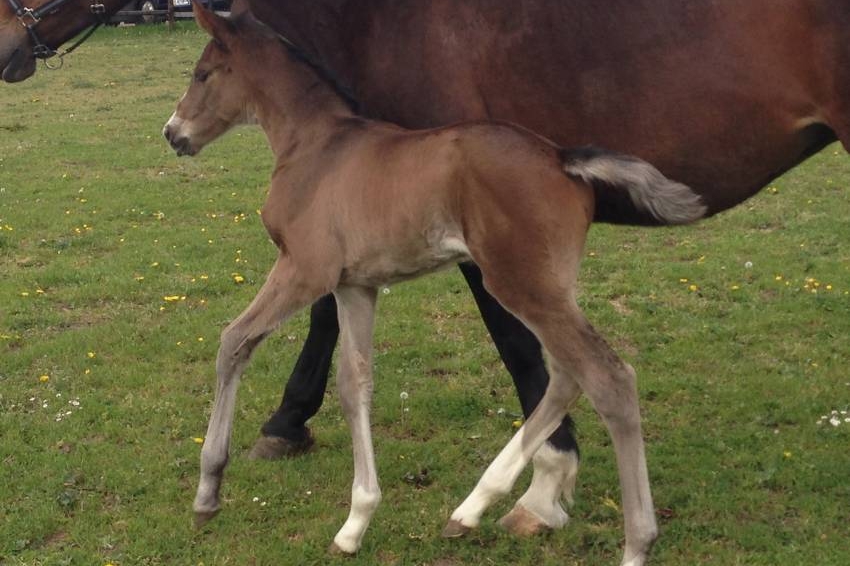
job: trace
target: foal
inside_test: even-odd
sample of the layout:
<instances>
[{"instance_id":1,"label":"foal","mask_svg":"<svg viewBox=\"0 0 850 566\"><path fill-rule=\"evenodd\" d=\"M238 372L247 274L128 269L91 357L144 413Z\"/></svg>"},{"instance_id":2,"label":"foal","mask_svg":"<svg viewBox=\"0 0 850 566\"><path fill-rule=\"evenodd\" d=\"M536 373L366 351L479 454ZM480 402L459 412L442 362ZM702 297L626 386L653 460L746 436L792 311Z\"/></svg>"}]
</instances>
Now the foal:
<instances>
[{"instance_id":1,"label":"foal","mask_svg":"<svg viewBox=\"0 0 850 566\"><path fill-rule=\"evenodd\" d=\"M269 277L250 306L223 331L216 366L218 380L215 401L201 458L201 477L193 509L199 524L211 518L220 508L219 490L227 461L237 384L254 348L288 317L331 291L338 301L341 335L338 386L342 408L353 435L354 475L350 515L334 539L333 551L356 552L380 498L369 421L372 386L371 347L376 288L415 277L461 261L473 260L481 268L487 290L536 334L549 356L552 380L539 406L485 472L472 493L452 514L443 535L456 537L477 526L485 509L511 488L519 473L583 391L610 430L617 456L626 526L625 566L641 566L657 533L640 428L635 374L594 331L576 305L576 278L585 237L594 213L596 191L617 191L620 204L661 224L693 222L705 213L699 198L686 187L672 182L642 160L597 150L565 150L536 135L510 124L473 123L426 131L411 131L358 117L340 94L291 48L247 14L235 19L222 18L195 5L197 22L213 36L196 67L192 83L163 131L179 155L193 155L236 124L256 121L263 127L277 160L262 220L280 253Z\"/></svg>"}]
</instances>

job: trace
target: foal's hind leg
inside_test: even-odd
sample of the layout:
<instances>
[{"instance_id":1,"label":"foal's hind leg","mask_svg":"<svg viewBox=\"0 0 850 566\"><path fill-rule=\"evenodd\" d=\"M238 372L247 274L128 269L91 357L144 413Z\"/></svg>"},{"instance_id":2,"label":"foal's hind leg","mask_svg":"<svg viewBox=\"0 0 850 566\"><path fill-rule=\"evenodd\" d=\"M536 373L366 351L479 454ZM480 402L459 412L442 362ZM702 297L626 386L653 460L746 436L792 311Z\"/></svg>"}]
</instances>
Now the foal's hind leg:
<instances>
[{"instance_id":1,"label":"foal's hind leg","mask_svg":"<svg viewBox=\"0 0 850 566\"><path fill-rule=\"evenodd\" d=\"M547 390L537 407L528 419L486 470L472 492L453 513L443 532L443 536L450 537L460 536L479 525L481 516L490 505L510 491L519 475L535 454L539 452L545 441L559 425L569 409L582 393L579 387L568 375L553 367ZM567 470L548 470L551 474L566 473Z\"/></svg>"},{"instance_id":2,"label":"foal's hind leg","mask_svg":"<svg viewBox=\"0 0 850 566\"><path fill-rule=\"evenodd\" d=\"M622 566L643 566L657 533L640 426L635 373L631 367L621 361L580 314L576 306L563 313L530 313L523 318L535 332L550 355L551 383L537 409L485 472L474 491L454 513L446 530L448 535L459 534L476 525L487 506L499 496L508 492L533 451L542 443L541 437L581 391L587 395L611 434L616 453L622 493L626 535L626 546Z\"/></svg>"},{"instance_id":3,"label":"foal's hind leg","mask_svg":"<svg viewBox=\"0 0 850 566\"><path fill-rule=\"evenodd\" d=\"M337 534L331 547L331 552L355 553L360 547L362 538L381 499L371 435L369 417L373 387L371 357L376 290L371 288L353 287L340 287L334 293L337 299L341 337L341 350L338 373L338 388L342 410L351 431L354 457L354 474L349 517Z\"/></svg>"},{"instance_id":4,"label":"foal's hind leg","mask_svg":"<svg viewBox=\"0 0 850 566\"><path fill-rule=\"evenodd\" d=\"M295 269L285 257L281 256L273 268L261 290L246 310L223 331L216 363L217 385L214 404L201 454L201 468L200 481L193 507L197 526L203 524L214 516L220 508L219 491L228 454L238 382L253 351L262 340L287 318L320 296L322 291L315 292L299 281Z\"/></svg>"},{"instance_id":5,"label":"foal's hind leg","mask_svg":"<svg viewBox=\"0 0 850 566\"><path fill-rule=\"evenodd\" d=\"M553 369L556 365L573 376L603 421L613 441L620 480L626 540L623 566L643 566L657 534L657 530L641 431L636 375L632 367L621 360L576 309L568 326L564 329L558 325L541 326L540 340L551 355Z\"/></svg>"},{"instance_id":6,"label":"foal's hind leg","mask_svg":"<svg viewBox=\"0 0 850 566\"><path fill-rule=\"evenodd\" d=\"M511 511L500 520L500 524L513 533L519 535L531 535L547 530L560 528L567 524L569 518L562 504L562 500L572 503L579 461L577 444L573 434L573 420L567 414L561 424L540 448L533 458L534 472L530 486ZM491 296L484 288L481 271L471 262L459 266L472 292L487 328L508 371L513 379L525 417L529 417L540 401L548 385L549 377L543 357L540 344L535 335Z\"/></svg>"}]
</instances>

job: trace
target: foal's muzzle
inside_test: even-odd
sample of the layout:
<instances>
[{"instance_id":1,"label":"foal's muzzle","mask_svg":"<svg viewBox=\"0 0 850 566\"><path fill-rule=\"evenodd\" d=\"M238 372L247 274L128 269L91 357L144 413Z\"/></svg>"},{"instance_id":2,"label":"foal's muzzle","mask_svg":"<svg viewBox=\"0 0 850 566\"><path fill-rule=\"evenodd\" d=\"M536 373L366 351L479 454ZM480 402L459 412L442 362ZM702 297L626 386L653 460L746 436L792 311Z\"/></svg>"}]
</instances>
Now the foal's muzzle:
<instances>
[{"instance_id":1,"label":"foal's muzzle","mask_svg":"<svg viewBox=\"0 0 850 566\"><path fill-rule=\"evenodd\" d=\"M163 129L163 135L177 154L179 156L189 155L190 156L194 155L196 152L192 146L188 137L180 134L177 128L170 123L167 123Z\"/></svg>"}]
</instances>

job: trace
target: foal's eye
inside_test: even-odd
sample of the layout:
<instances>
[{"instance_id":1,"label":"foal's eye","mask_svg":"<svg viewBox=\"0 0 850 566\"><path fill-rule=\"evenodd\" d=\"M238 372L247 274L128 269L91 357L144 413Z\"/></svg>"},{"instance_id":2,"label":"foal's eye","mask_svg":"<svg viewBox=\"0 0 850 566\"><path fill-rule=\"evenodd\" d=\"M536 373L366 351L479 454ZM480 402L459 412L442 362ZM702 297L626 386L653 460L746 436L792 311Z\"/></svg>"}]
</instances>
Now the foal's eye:
<instances>
[{"instance_id":1,"label":"foal's eye","mask_svg":"<svg viewBox=\"0 0 850 566\"><path fill-rule=\"evenodd\" d=\"M205 71L199 70L195 72L194 77L195 81L200 82L202 83L206 81L209 76L209 71Z\"/></svg>"}]
</instances>

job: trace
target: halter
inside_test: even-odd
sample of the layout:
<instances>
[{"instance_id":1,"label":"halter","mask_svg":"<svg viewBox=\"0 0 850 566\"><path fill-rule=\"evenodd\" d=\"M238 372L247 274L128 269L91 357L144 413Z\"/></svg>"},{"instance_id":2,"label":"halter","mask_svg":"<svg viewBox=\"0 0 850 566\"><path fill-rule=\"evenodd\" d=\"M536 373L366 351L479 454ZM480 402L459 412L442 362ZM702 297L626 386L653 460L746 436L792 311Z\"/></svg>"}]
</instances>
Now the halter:
<instances>
[{"instance_id":1,"label":"halter","mask_svg":"<svg viewBox=\"0 0 850 566\"><path fill-rule=\"evenodd\" d=\"M34 58L45 60L45 67L52 69L61 68L64 56L72 52L93 34L95 30L107 21L105 6L101 3L93 0L90 6L90 12L96 17L96 21L80 39L75 42L72 46L60 53L48 46L41 38L35 29L45 16L52 14L65 5L75 0L52 0L36 8L24 7L19 0L7 0L8 5L12 8L19 22L26 30L32 43ZM55 56L59 56L59 64L52 66L46 61Z\"/></svg>"}]
</instances>

